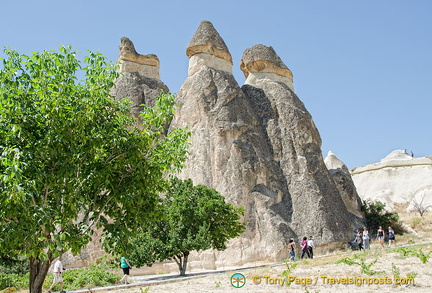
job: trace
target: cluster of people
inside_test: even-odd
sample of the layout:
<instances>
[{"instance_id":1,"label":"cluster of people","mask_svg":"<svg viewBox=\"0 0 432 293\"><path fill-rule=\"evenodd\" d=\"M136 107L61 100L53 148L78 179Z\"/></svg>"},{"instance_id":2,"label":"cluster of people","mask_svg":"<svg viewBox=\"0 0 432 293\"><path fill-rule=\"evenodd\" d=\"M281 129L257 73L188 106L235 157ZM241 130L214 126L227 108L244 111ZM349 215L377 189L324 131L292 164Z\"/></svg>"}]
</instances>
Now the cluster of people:
<instances>
[{"instance_id":1,"label":"cluster of people","mask_svg":"<svg viewBox=\"0 0 432 293\"><path fill-rule=\"evenodd\" d=\"M302 252L301 255L301 259L302 259L306 256L309 258L313 259L313 251L315 247L313 239L313 236L309 236L309 240L305 235L300 243L300 247ZM294 237L289 240L288 246L290 251L290 259L295 262L295 255L296 245L294 241Z\"/></svg>"},{"instance_id":2,"label":"cluster of people","mask_svg":"<svg viewBox=\"0 0 432 293\"><path fill-rule=\"evenodd\" d=\"M387 232L388 238L388 246L390 249L392 244L396 245L395 233L392 227L388 227L388 234ZM384 249L384 245L386 236L385 237L385 232L382 228L380 225L377 234L377 239L380 244L382 249Z\"/></svg>"},{"instance_id":3,"label":"cluster of people","mask_svg":"<svg viewBox=\"0 0 432 293\"><path fill-rule=\"evenodd\" d=\"M371 238L368 231L367 227L363 227L363 229L357 229L354 241L358 246L360 250L370 249L370 244ZM305 235L300 243L301 255L301 259L305 258L305 257L313 259L314 255L313 252L315 247L314 243L313 236L309 236L308 239ZM379 226L376 237L377 242L380 244L383 250L385 245L386 234L382 227L383 226ZM288 246L290 254L290 259L295 262L296 252L296 245L293 237L288 241ZM396 245L395 233L392 227L388 227L387 238L388 236L388 246L390 249L393 244Z\"/></svg>"},{"instance_id":4,"label":"cluster of people","mask_svg":"<svg viewBox=\"0 0 432 293\"><path fill-rule=\"evenodd\" d=\"M355 237L354 242L358 244L358 245L361 250L370 249L370 238L369 233L367 227L363 227L363 231L360 230L362 229L357 229L357 232ZM376 239L381 246L382 249L384 249L386 234L384 230L383 231L382 226L379 226L379 228L377 231ZM395 233L392 227L388 227L388 247L390 248L392 244L396 245Z\"/></svg>"}]
</instances>

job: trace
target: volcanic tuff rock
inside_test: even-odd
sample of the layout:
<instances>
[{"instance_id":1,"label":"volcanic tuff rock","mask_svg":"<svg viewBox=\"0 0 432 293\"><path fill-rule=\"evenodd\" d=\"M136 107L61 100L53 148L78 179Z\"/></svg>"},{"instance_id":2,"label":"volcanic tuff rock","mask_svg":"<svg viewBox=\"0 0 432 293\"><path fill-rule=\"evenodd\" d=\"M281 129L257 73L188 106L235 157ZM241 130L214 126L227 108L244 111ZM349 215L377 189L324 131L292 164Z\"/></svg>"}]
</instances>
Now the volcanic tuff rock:
<instances>
[{"instance_id":1,"label":"volcanic tuff rock","mask_svg":"<svg viewBox=\"0 0 432 293\"><path fill-rule=\"evenodd\" d=\"M241 66L247 79L242 89L248 98L254 110L258 115L270 143L273 157L278 163L283 171L292 203L292 218L289 226L295 231L298 236L315 235L315 243L322 244L344 241L352 229L352 217L349 213L323 161L321 151L321 139L310 115L304 105L295 94L292 89L292 77L289 70L283 63L272 48L260 44L246 50L242 59ZM252 64L265 64L258 67ZM281 80L280 76L286 77Z\"/></svg>"},{"instance_id":2,"label":"volcanic tuff rock","mask_svg":"<svg viewBox=\"0 0 432 293\"><path fill-rule=\"evenodd\" d=\"M386 204L386 208L393 209L395 203L409 203L408 209L412 211L414 203L421 204L425 207L432 204L432 157L415 157L404 150L395 150L384 158L380 162L356 168L351 171L352 177L357 189L359 196L364 200L378 200Z\"/></svg>"},{"instance_id":3,"label":"volcanic tuff rock","mask_svg":"<svg viewBox=\"0 0 432 293\"><path fill-rule=\"evenodd\" d=\"M213 26L209 21L202 21L196 32L187 47L186 53L189 58L188 76L192 76L204 66L215 68L227 72L232 73L232 58L225 43Z\"/></svg>"},{"instance_id":4,"label":"volcanic tuff rock","mask_svg":"<svg viewBox=\"0 0 432 293\"><path fill-rule=\"evenodd\" d=\"M210 267L223 263L228 259L230 264L261 260L280 260L288 255L287 244L289 238L293 236L297 240L306 235L314 235L318 246L347 240L352 229L351 218L324 164L320 150L321 142L319 134L303 104L292 91L292 74L272 49L268 50L259 44L259 53L255 54L253 49L248 49L242 65L249 82L241 89L232 75L231 56L224 42L210 22L203 20L188 47L186 54L190 57L188 75L177 96L177 101L180 107L172 123L173 126L188 126L192 133L189 159L179 177L193 179L195 184L203 184L216 189L231 203L245 207L246 232L240 237L231 241L228 250L222 253L214 252L205 252L200 256L202 260L212 259Z\"/></svg>"},{"instance_id":5,"label":"volcanic tuff rock","mask_svg":"<svg viewBox=\"0 0 432 293\"><path fill-rule=\"evenodd\" d=\"M126 97L130 98L132 102L131 109L131 114L137 118L143 108L141 104L152 105L155 97L159 96L161 91L168 93L169 89L164 83L159 80L159 60L157 56L153 54L145 55L141 55L136 52L134 45L131 40L125 37L121 37L120 54L117 62L120 64L120 70L121 75L115 82L116 86L110 93L118 99Z\"/></svg>"},{"instance_id":6,"label":"volcanic tuff rock","mask_svg":"<svg viewBox=\"0 0 432 293\"><path fill-rule=\"evenodd\" d=\"M358 194L354 183L350 173L346 165L340 160L336 156L336 155L329 151L324 161L326 166L330 173L334 181L342 199L349 212L353 215L355 219L356 227L360 227L364 225L364 215L361 211L362 203L360 198Z\"/></svg>"},{"instance_id":7,"label":"volcanic tuff rock","mask_svg":"<svg viewBox=\"0 0 432 293\"><path fill-rule=\"evenodd\" d=\"M116 87L111 90L111 94L117 99L122 99L126 97L130 98L132 102L131 109L131 114L137 118L142 109L142 104L153 105L155 98L160 95L160 91L169 92L168 87L159 80L159 61L156 55L152 54L148 55L141 55L136 52L134 45L127 37L121 37L120 54L117 62L120 63L120 77L115 81ZM100 240L102 236L102 231L98 230L93 236L93 240L76 256L72 256L69 252L64 256L66 264L71 264L74 266L79 266L86 265L105 254L101 246Z\"/></svg>"},{"instance_id":8,"label":"volcanic tuff rock","mask_svg":"<svg viewBox=\"0 0 432 293\"><path fill-rule=\"evenodd\" d=\"M279 81L285 83L293 92L293 77L292 73L276 53L272 47L268 47L262 44L258 44L244 51L241 62L240 67L247 79L245 84L253 84L255 79L263 79L267 77L274 81Z\"/></svg>"},{"instance_id":9,"label":"volcanic tuff rock","mask_svg":"<svg viewBox=\"0 0 432 293\"><path fill-rule=\"evenodd\" d=\"M120 67L120 72L137 72L144 76L151 78L160 79L159 74L160 63L158 57L154 54L142 55L137 53L137 52L132 41L126 37L121 37L121 45L119 46L120 54L118 60Z\"/></svg>"},{"instance_id":10,"label":"volcanic tuff rock","mask_svg":"<svg viewBox=\"0 0 432 293\"><path fill-rule=\"evenodd\" d=\"M221 39L216 30L207 22L202 22L190 45L200 43L202 50L195 48L188 67L194 67L178 93L177 100L180 106L172 123L176 126L188 126L192 134L190 152L185 169L178 175L183 178L192 178L195 184L203 184L216 189L231 202L245 207L245 219L247 223L247 230L242 237L235 239L231 242L231 252L218 253L214 252L206 252L200 257L204 261L210 258L219 263L229 260L230 264L240 264L248 261L286 256L286 252L281 254L285 247L288 237L294 235L288 225L291 212L281 213L279 211L291 206L290 199L280 167L272 158L268 142L257 117L239 86L231 73L231 67L227 71L225 60L217 56L231 56L226 47L223 54L214 48L214 40ZM192 58L200 54L201 62L199 68ZM216 265L208 262L209 267Z\"/></svg>"}]
</instances>

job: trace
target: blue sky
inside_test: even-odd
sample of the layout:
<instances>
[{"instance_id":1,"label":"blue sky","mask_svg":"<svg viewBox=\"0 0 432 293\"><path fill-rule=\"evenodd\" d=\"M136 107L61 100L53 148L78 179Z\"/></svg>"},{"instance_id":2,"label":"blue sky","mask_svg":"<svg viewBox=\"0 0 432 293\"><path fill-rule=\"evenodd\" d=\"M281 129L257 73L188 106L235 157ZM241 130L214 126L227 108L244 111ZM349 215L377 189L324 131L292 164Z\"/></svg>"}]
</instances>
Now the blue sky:
<instances>
[{"instance_id":1,"label":"blue sky","mask_svg":"<svg viewBox=\"0 0 432 293\"><path fill-rule=\"evenodd\" d=\"M234 0L204 1L113 1L109 0L43 1L16 0L1 3L0 32L0 48L9 46L25 54L35 51L57 50L60 44L71 45L74 49L84 53L88 50L100 52L115 63L119 53L118 47L122 36L130 37L140 54L157 54L161 63L161 79L174 93L178 92L187 75L188 58L185 54L186 47L202 19L211 21L226 43L233 57L235 78L241 87L245 79L239 68L241 56L245 49L260 43L273 47L293 73L295 91L310 112L323 140L322 150L324 157L330 149L350 168L378 162L394 149L406 149L416 156L432 156L432 0L401 0L327 1L317 0L293 1L289 0L273 1Z\"/></svg>"}]
</instances>

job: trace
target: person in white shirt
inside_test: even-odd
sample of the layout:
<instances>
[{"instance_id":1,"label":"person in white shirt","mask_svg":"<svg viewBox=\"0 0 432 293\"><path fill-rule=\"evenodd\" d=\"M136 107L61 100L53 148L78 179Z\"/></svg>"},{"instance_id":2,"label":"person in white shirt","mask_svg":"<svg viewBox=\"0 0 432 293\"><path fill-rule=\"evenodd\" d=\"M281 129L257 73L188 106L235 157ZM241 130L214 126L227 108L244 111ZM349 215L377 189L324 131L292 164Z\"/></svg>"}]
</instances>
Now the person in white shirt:
<instances>
[{"instance_id":1,"label":"person in white shirt","mask_svg":"<svg viewBox=\"0 0 432 293\"><path fill-rule=\"evenodd\" d=\"M367 227L363 227L363 234L362 232L363 243L364 249L370 249L370 238L368 232Z\"/></svg>"},{"instance_id":2,"label":"person in white shirt","mask_svg":"<svg viewBox=\"0 0 432 293\"><path fill-rule=\"evenodd\" d=\"M309 252L310 258L313 259L313 248L315 247L314 245L313 236L310 236L307 242L307 244Z\"/></svg>"},{"instance_id":3,"label":"person in white shirt","mask_svg":"<svg viewBox=\"0 0 432 293\"><path fill-rule=\"evenodd\" d=\"M53 283L49 289L48 288L48 293L51 293L52 288L58 283L59 283L60 287L60 293L65 293L65 291L63 291L63 280L62 275L64 268L63 270L62 260L63 260L61 256L55 263L53 268L53 272L54 278Z\"/></svg>"}]
</instances>

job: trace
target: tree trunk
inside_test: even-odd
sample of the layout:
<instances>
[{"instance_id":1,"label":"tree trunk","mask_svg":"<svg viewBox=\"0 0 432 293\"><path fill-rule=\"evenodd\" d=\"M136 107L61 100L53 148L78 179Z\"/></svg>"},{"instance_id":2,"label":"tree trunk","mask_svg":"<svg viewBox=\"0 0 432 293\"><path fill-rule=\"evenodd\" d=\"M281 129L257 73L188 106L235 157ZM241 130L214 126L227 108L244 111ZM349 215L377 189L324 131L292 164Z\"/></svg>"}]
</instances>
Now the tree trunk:
<instances>
[{"instance_id":1,"label":"tree trunk","mask_svg":"<svg viewBox=\"0 0 432 293\"><path fill-rule=\"evenodd\" d=\"M189 251L185 251L182 256L175 256L174 258L179 268L180 274L180 276L184 276L187 274L185 274L187 267L187 263L188 259Z\"/></svg>"},{"instance_id":2,"label":"tree trunk","mask_svg":"<svg viewBox=\"0 0 432 293\"><path fill-rule=\"evenodd\" d=\"M187 263L188 259L189 251L185 251L187 252L183 252L183 261L182 266L180 270L180 276L184 276L186 275Z\"/></svg>"},{"instance_id":3,"label":"tree trunk","mask_svg":"<svg viewBox=\"0 0 432 293\"><path fill-rule=\"evenodd\" d=\"M48 271L51 263L51 261L41 261L40 259L31 257L33 258L30 258L30 282L29 287L30 293L42 293L42 287Z\"/></svg>"}]
</instances>

